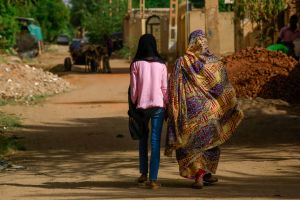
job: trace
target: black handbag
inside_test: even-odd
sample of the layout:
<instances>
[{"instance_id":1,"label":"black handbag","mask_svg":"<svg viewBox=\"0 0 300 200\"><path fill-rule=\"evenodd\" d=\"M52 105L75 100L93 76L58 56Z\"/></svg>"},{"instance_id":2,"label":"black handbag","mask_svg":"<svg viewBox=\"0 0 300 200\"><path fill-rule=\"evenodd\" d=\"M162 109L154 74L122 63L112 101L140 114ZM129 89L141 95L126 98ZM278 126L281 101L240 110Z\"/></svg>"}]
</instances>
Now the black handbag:
<instances>
[{"instance_id":1,"label":"black handbag","mask_svg":"<svg viewBox=\"0 0 300 200\"><path fill-rule=\"evenodd\" d=\"M130 91L130 87L129 86L128 93L128 99L129 111L128 109L129 122L128 127L129 125L129 131L133 140L138 140L146 133L147 129L147 127L143 118L143 113L136 109L136 105L131 101Z\"/></svg>"}]
</instances>

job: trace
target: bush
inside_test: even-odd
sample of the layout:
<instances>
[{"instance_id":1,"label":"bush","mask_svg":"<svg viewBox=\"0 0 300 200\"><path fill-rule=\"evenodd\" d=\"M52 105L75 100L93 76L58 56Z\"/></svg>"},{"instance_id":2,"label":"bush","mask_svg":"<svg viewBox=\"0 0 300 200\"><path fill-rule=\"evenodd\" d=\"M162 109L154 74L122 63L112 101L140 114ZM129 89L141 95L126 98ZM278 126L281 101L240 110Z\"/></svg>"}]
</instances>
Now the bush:
<instances>
[{"instance_id":1,"label":"bush","mask_svg":"<svg viewBox=\"0 0 300 200\"><path fill-rule=\"evenodd\" d=\"M117 51L117 55L124 59L126 59L130 60L132 57L133 59L134 53L131 48L130 48L126 46L123 47L123 48Z\"/></svg>"},{"instance_id":2,"label":"bush","mask_svg":"<svg viewBox=\"0 0 300 200\"><path fill-rule=\"evenodd\" d=\"M1 12L0 19L0 49L8 49L12 47L15 43L15 36L19 29L17 23L15 19L16 9L12 6L8 4L0 3L0 14Z\"/></svg>"},{"instance_id":3,"label":"bush","mask_svg":"<svg viewBox=\"0 0 300 200\"><path fill-rule=\"evenodd\" d=\"M25 150L25 149L22 145L18 143L15 137L10 137L2 135L0 135L0 155L3 155L8 153L11 152L18 150Z\"/></svg>"},{"instance_id":4,"label":"bush","mask_svg":"<svg viewBox=\"0 0 300 200\"><path fill-rule=\"evenodd\" d=\"M6 131L11 130L17 127L20 127L21 125L20 118L14 115L9 115L2 112L0 112L0 155L6 154L12 151L19 150L24 150L24 147L17 142L15 137L10 137L3 134Z\"/></svg>"}]
</instances>

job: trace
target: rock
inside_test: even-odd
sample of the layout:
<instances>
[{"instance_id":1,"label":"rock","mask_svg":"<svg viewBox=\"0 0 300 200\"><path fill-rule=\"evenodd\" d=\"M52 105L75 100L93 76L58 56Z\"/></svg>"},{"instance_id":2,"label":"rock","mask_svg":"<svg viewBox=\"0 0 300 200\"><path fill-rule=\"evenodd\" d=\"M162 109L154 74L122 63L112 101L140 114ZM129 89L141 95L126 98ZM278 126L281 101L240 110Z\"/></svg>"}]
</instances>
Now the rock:
<instances>
[{"instance_id":1,"label":"rock","mask_svg":"<svg viewBox=\"0 0 300 200\"><path fill-rule=\"evenodd\" d=\"M9 99L17 99L15 100L25 99L36 96L43 95L50 95L60 93L66 91L70 89L70 84L63 79L52 73L41 69L35 68L29 66L25 64L12 63L14 64L8 63L10 64L0 64L0 72L1 76L0 83L0 98Z\"/></svg>"}]
</instances>

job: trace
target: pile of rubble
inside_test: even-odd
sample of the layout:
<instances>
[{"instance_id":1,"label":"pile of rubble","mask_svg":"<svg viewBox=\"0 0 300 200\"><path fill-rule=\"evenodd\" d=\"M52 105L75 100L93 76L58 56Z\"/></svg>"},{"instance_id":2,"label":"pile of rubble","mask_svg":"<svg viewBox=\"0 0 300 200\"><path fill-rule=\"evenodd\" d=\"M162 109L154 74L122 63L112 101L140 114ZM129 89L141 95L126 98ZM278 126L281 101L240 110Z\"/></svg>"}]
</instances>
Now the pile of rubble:
<instances>
[{"instance_id":1,"label":"pile of rubble","mask_svg":"<svg viewBox=\"0 0 300 200\"><path fill-rule=\"evenodd\" d=\"M283 53L279 52L272 52L262 48L254 47L256 48L250 48L244 49L232 55L227 56L223 60L226 64L229 78L236 90L238 97L259 97L271 99L281 99L296 103L300 103L300 68L297 61L294 58L290 57Z\"/></svg>"},{"instance_id":2,"label":"pile of rubble","mask_svg":"<svg viewBox=\"0 0 300 200\"><path fill-rule=\"evenodd\" d=\"M17 100L21 99L25 99L37 96L51 95L60 93L66 91L70 88L70 84L61 78L56 75L38 68L31 67L27 65L19 63L11 64L0 64L0 98L7 99L13 99Z\"/></svg>"}]
</instances>

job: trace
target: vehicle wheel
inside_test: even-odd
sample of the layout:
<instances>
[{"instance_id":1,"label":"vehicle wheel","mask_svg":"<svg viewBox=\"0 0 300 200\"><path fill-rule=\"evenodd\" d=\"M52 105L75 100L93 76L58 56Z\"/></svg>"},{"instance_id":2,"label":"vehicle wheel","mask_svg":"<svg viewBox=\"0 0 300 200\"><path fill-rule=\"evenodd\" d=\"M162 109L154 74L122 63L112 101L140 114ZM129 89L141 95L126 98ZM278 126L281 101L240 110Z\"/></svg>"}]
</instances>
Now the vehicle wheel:
<instances>
[{"instance_id":1,"label":"vehicle wheel","mask_svg":"<svg viewBox=\"0 0 300 200\"><path fill-rule=\"evenodd\" d=\"M66 57L64 61L64 67L65 71L71 71L72 67L72 62L70 57Z\"/></svg>"}]
</instances>

